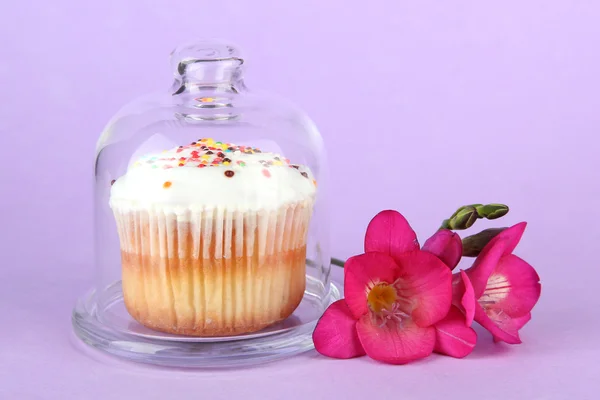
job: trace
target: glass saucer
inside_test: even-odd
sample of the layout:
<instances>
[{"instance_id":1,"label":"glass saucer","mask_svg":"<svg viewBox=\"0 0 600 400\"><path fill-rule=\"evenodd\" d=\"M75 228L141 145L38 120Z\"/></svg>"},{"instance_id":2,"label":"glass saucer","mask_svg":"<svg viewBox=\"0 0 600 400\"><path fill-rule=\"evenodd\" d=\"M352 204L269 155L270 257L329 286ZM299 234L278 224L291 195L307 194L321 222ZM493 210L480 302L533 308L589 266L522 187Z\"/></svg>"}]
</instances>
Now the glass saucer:
<instances>
[{"instance_id":1,"label":"glass saucer","mask_svg":"<svg viewBox=\"0 0 600 400\"><path fill-rule=\"evenodd\" d=\"M302 302L290 317L261 331L242 335L212 338L204 337L179 336L152 330L143 326L130 317L124 306L120 280L107 289L111 296L104 309L99 312L94 289L79 299L73 311L72 320L75 332L80 339L89 345L105 352L133 361L165 366L200 368L215 368L249 366L286 358L313 349L312 334L316 323L327 306L342 297L341 285L335 282L331 282L328 296L324 298L317 293L323 293L322 283L307 277L307 286Z\"/></svg>"}]
</instances>

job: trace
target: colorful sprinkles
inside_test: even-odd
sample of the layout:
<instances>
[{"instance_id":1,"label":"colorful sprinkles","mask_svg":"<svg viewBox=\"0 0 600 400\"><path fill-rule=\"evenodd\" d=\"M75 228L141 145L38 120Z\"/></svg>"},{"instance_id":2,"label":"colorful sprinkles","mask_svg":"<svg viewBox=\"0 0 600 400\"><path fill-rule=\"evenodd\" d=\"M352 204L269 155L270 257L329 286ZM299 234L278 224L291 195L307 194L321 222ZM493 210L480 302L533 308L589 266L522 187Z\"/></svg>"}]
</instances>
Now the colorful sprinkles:
<instances>
[{"instance_id":1,"label":"colorful sprinkles","mask_svg":"<svg viewBox=\"0 0 600 400\"><path fill-rule=\"evenodd\" d=\"M210 138L202 138L183 146L179 146L175 149L176 157L170 150L165 150L159 155L147 155L134 164L134 167L146 166L155 169L165 169L183 167L193 167L200 168L226 166L230 168L223 172L225 177L233 179L235 172L231 168L248 166L248 162L258 162L262 167L262 175L268 178L273 177L269 169L275 167L288 167L296 169L303 177L310 179L308 173L301 170L301 165L291 164L289 159L269 153L265 154L264 158L260 156L262 151L256 147L235 145L230 143L220 142ZM250 155L260 155L243 161L239 159L239 155ZM170 188L172 184L169 180L162 185L166 189ZM313 183L316 187L316 182L313 178Z\"/></svg>"},{"instance_id":2,"label":"colorful sprinkles","mask_svg":"<svg viewBox=\"0 0 600 400\"><path fill-rule=\"evenodd\" d=\"M212 139L199 139L186 146L180 146L175 150L179 157L177 159L164 157L148 156L142 159L140 163L135 165L152 164L158 161L163 162L163 168L167 168L175 166L181 167L186 166L194 166L194 167L230 165L233 162L230 155L249 154L256 154L261 153L260 149L249 146L239 146L227 143L219 142ZM177 161L174 166L169 163L164 163L164 161ZM238 160L237 165L244 166L247 164ZM162 154L170 152L166 150Z\"/></svg>"}]
</instances>

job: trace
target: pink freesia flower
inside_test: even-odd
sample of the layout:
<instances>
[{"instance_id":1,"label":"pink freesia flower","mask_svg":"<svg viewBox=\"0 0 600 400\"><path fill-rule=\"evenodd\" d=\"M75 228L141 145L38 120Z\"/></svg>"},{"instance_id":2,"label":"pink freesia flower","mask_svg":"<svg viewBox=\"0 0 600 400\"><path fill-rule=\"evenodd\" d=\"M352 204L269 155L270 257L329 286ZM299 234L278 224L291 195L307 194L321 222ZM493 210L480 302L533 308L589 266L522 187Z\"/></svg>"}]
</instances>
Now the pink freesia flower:
<instances>
[{"instance_id":1,"label":"pink freesia flower","mask_svg":"<svg viewBox=\"0 0 600 400\"><path fill-rule=\"evenodd\" d=\"M512 344L522 343L518 332L531 318L530 312L539 299L541 292L540 279L533 267L520 258L511 253L519 242L527 223L522 222L500 233L486 245L474 263L472 267L454 278L453 284L454 292L453 304L457 305L464 311L467 316L472 315L475 321L492 333L495 341L502 341Z\"/></svg>"},{"instance_id":2,"label":"pink freesia flower","mask_svg":"<svg viewBox=\"0 0 600 400\"><path fill-rule=\"evenodd\" d=\"M345 299L338 301L330 306L319 321L313 335L316 349L322 354L337 358L351 358L366 354L376 360L396 364L402 364L422 358L431 354L436 344L436 331L435 324L447 316L451 301L451 271L438 257L419 249L416 235L402 215L394 211L385 211L378 214L370 223L365 238L365 253L351 258L345 263Z\"/></svg>"}]
</instances>

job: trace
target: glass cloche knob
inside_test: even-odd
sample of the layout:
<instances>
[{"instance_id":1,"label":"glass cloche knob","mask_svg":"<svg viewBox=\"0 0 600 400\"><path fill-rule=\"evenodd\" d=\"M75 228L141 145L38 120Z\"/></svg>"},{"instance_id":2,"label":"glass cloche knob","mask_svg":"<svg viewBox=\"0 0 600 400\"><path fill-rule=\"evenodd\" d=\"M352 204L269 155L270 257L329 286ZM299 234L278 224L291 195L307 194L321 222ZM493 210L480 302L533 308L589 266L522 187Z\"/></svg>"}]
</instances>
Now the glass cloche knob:
<instances>
[{"instance_id":1,"label":"glass cloche knob","mask_svg":"<svg viewBox=\"0 0 600 400\"><path fill-rule=\"evenodd\" d=\"M198 41L177 47L171 54L171 63L175 77L174 94L179 94L185 92L195 92L201 90L212 90L237 93L245 88L241 79L241 67L244 62L237 48L233 45L218 41Z\"/></svg>"}]
</instances>

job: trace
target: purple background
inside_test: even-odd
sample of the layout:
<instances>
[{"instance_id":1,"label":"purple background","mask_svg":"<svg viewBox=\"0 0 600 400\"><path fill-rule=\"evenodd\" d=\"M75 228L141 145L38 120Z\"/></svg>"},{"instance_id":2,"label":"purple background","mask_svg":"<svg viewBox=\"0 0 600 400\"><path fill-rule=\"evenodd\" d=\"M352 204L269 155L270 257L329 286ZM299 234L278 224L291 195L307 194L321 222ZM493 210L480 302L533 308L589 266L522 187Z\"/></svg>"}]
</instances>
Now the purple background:
<instances>
[{"instance_id":1,"label":"purple background","mask_svg":"<svg viewBox=\"0 0 600 400\"><path fill-rule=\"evenodd\" d=\"M593 1L385 1L311 0L295 1L68 1L36 2L23 0L4 3L0 16L0 138L2 235L0 273L0 399L190 398L311 398L364 397L513 399L596 398L600 385L598 378L598 297L599 189L598 168L600 3ZM513 209L502 224L527 220L530 224L517 253L534 265L543 279L543 295L530 323L522 332L524 345L494 345L484 332L474 353L463 361L437 356L403 367L382 366L366 358L349 361L326 360L313 352L281 362L253 369L209 372L168 370L125 363L88 349L71 336L70 313L76 298L92 285L91 185L95 142L106 121L123 103L140 94L170 86L169 53L174 46L195 37L223 37L239 44L248 61L247 84L287 96L307 111L321 129L329 149L335 206L331 213L334 256L345 257L360 252L364 228L376 211L392 207L406 214L423 241L450 212L463 203L504 202Z\"/></svg>"}]
</instances>

